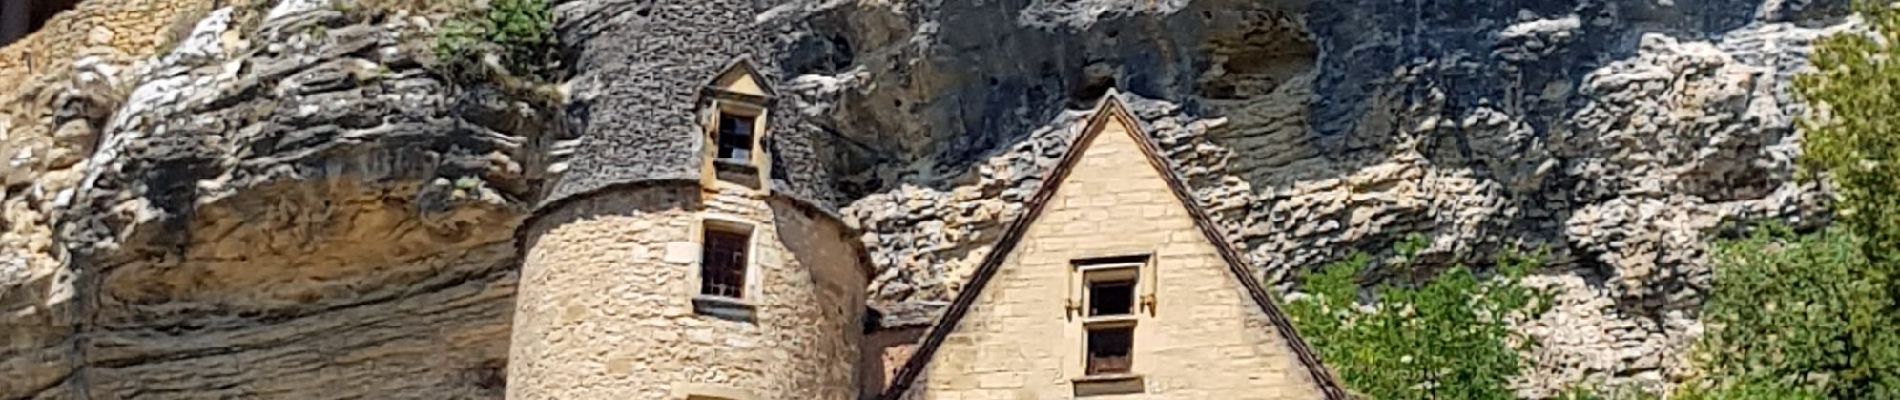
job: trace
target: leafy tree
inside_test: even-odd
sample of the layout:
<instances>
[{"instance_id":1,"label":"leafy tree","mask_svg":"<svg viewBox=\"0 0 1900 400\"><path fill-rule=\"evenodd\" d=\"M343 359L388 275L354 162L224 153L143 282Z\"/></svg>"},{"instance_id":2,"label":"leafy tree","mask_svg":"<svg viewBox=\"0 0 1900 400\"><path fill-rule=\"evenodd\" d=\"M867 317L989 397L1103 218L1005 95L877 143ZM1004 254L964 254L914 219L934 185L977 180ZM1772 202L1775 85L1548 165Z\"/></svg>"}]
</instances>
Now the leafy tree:
<instances>
[{"instance_id":1,"label":"leafy tree","mask_svg":"<svg viewBox=\"0 0 1900 400\"><path fill-rule=\"evenodd\" d=\"M1349 390L1378 399L1513 399L1508 380L1518 374L1521 363L1519 351L1528 340L1514 338L1506 319L1513 314L1530 318L1542 312L1542 294L1519 285L1519 278L1539 265L1537 258L1506 254L1493 277L1481 278L1463 266L1455 266L1422 285L1403 286L1381 285L1374 288L1372 302L1361 302L1361 286L1355 281L1372 263L1362 253L1302 277L1303 287L1311 295L1288 304L1290 318L1328 366L1336 370ZM1399 246L1400 261L1389 266L1408 270L1413 267L1412 258L1423 245L1422 239L1414 238Z\"/></svg>"},{"instance_id":2,"label":"leafy tree","mask_svg":"<svg viewBox=\"0 0 1900 400\"><path fill-rule=\"evenodd\" d=\"M1893 280L1900 268L1900 178L1900 72L1900 65L1892 61L1900 35L1900 11L1882 0L1855 4L1872 31L1839 35L1819 41L1812 60L1817 70L1796 79L1798 91L1817 111L1804 121L1802 169L1805 177L1827 179L1838 194L1836 228L1800 237L1781 227L1769 227L1747 239L1718 244L1715 253L1716 280L1702 316L1711 328L1700 341L1696 359L1705 379L1691 385L1689 393L1713 393L1710 398L1900 398L1900 307L1900 285Z\"/></svg>"},{"instance_id":3,"label":"leafy tree","mask_svg":"<svg viewBox=\"0 0 1900 400\"><path fill-rule=\"evenodd\" d=\"M1715 283L1704 307L1703 321L1712 328L1701 339L1696 357L1711 392L1733 393L1715 398L1733 398L1756 394L1776 398L1827 396L1833 398L1891 398L1896 388L1895 362L1900 360L1894 303L1883 276L1869 273L1871 263L1862 250L1866 244L1850 232L1838 229L1801 236L1782 226L1769 226L1742 240L1719 243L1714 251Z\"/></svg>"},{"instance_id":4,"label":"leafy tree","mask_svg":"<svg viewBox=\"0 0 1900 400\"><path fill-rule=\"evenodd\" d=\"M1900 261L1900 195L1900 125L1900 64L1892 60L1900 43L1900 10L1883 0L1857 1L1855 9L1865 17L1873 31L1836 35L1820 41L1812 57L1816 72L1798 77L1796 83L1800 93L1817 111L1804 121L1803 156L1800 163L1809 177L1824 176L1832 181L1840 197L1836 210L1843 224L1860 238L1869 259L1878 265L1877 272L1891 275Z\"/></svg>"}]
</instances>

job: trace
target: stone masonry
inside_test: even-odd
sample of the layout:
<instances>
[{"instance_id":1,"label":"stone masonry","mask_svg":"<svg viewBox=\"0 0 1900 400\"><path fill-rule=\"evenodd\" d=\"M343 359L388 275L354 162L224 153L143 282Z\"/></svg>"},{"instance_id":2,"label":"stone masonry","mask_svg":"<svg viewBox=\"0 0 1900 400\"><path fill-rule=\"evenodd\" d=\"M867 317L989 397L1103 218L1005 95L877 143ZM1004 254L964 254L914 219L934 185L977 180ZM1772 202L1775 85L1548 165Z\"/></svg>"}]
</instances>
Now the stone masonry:
<instances>
[{"instance_id":1,"label":"stone masonry","mask_svg":"<svg viewBox=\"0 0 1900 400\"><path fill-rule=\"evenodd\" d=\"M721 182L719 195L702 197L698 185L663 185L603 192L568 202L535 220L528 235L510 357L508 398L526 400L565 399L620 399L683 400L696 395L738 400L790 398L850 400L858 393L856 369L866 279L863 260L837 220L789 201ZM699 285L699 233L706 218L753 223L753 259L745 301L756 309L751 321L733 321L696 313L694 301Z\"/></svg>"},{"instance_id":2,"label":"stone masonry","mask_svg":"<svg viewBox=\"0 0 1900 400\"><path fill-rule=\"evenodd\" d=\"M1312 399L1321 397L1313 381L1234 278L1171 189L1138 148L1128 127L1111 122L1084 152L1083 157L976 302L974 308L953 331L908 397L918 399L1071 398L1071 381L1082 376L1082 325L1063 308L1075 278L1065 271L1077 259L1152 253L1150 265L1157 305L1152 313L1137 311L1132 372L1142 376L1146 386L1142 394L1108 396L1117 399Z\"/></svg>"},{"instance_id":3,"label":"stone masonry","mask_svg":"<svg viewBox=\"0 0 1900 400\"><path fill-rule=\"evenodd\" d=\"M749 60L770 86L788 78L781 70L774 35L788 21L762 21L755 17L767 14L767 3L748 0L551 0L558 15L556 31L573 54L576 74L569 81L571 109L589 111L570 114L570 135L550 144L550 179L540 200L544 205L620 183L665 180L697 180L704 137L697 100L708 81L738 59ZM776 193L830 208L836 202L824 150L835 146L819 128L805 120L801 99L786 95L768 106L771 110L763 149L774 155L770 185Z\"/></svg>"}]
</instances>

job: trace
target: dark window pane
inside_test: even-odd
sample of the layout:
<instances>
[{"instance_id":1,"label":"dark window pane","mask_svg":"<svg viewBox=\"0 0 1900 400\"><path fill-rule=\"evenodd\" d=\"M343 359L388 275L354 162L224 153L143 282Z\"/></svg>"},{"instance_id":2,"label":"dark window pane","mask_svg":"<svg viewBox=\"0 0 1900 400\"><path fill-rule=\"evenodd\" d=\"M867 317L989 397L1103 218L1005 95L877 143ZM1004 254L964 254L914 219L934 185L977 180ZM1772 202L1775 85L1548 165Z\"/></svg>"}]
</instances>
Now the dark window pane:
<instances>
[{"instance_id":1,"label":"dark window pane","mask_svg":"<svg viewBox=\"0 0 1900 400\"><path fill-rule=\"evenodd\" d=\"M721 159L750 162L753 143L753 118L721 113L718 121L717 152L716 157Z\"/></svg>"},{"instance_id":2,"label":"dark window pane","mask_svg":"<svg viewBox=\"0 0 1900 400\"><path fill-rule=\"evenodd\" d=\"M702 250L701 283L701 294L738 298L742 297L745 279L747 260L748 234L707 229Z\"/></svg>"},{"instance_id":3,"label":"dark window pane","mask_svg":"<svg viewBox=\"0 0 1900 400\"><path fill-rule=\"evenodd\" d=\"M1092 375L1126 373L1130 371L1132 355L1132 342L1133 326L1128 327L1096 328L1088 330L1087 345L1088 352L1087 367L1087 374Z\"/></svg>"},{"instance_id":4,"label":"dark window pane","mask_svg":"<svg viewBox=\"0 0 1900 400\"><path fill-rule=\"evenodd\" d=\"M1089 299L1089 316L1112 315L1124 315L1132 313L1135 284L1131 281L1112 281L1108 282L1095 282L1090 284L1088 295Z\"/></svg>"}]
</instances>

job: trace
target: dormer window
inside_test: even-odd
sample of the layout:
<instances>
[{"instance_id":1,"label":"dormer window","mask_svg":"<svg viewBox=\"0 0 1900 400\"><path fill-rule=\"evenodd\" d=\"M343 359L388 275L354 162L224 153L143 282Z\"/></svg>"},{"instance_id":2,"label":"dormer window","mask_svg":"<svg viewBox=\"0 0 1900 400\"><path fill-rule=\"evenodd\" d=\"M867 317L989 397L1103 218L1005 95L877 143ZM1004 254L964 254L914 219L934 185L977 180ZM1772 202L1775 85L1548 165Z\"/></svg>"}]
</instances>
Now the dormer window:
<instances>
[{"instance_id":1,"label":"dormer window","mask_svg":"<svg viewBox=\"0 0 1900 400\"><path fill-rule=\"evenodd\" d=\"M717 122L716 137L717 148L716 153L717 160L751 165L755 147L754 134L754 124L756 117L743 115L736 113L722 110L719 114Z\"/></svg>"},{"instance_id":2,"label":"dormer window","mask_svg":"<svg viewBox=\"0 0 1900 400\"><path fill-rule=\"evenodd\" d=\"M700 103L702 120L705 125L706 141L703 187L712 192L721 191L720 187L735 184L749 188L764 190L772 167L769 162L772 158L762 144L766 139L770 104L776 95L765 85L749 62L741 60L735 62L714 78L701 92Z\"/></svg>"}]
</instances>

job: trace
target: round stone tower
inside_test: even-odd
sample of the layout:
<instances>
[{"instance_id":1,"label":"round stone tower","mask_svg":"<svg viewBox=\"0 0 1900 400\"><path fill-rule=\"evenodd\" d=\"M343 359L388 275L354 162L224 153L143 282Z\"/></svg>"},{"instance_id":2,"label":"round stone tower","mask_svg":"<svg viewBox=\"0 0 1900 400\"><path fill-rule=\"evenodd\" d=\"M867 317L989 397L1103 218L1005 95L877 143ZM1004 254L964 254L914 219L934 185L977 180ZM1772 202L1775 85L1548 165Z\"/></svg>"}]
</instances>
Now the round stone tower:
<instances>
[{"instance_id":1,"label":"round stone tower","mask_svg":"<svg viewBox=\"0 0 1900 400\"><path fill-rule=\"evenodd\" d=\"M560 33L582 75L574 77L567 126L576 136L548 145L546 196L522 229L524 251L508 367L507 398L518 400L561 399L855 399L857 392L856 372L869 267L861 245L827 199L830 175L817 152L826 136L797 119L796 107L771 88L783 78L775 63L772 31L755 18L769 5L746 0L574 1L557 3Z\"/></svg>"}]
</instances>

